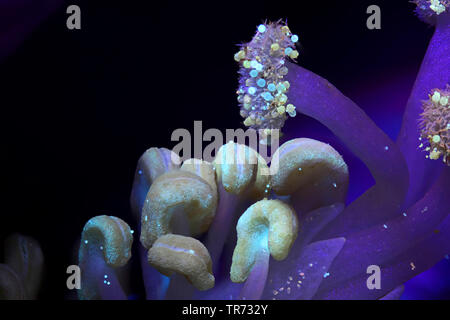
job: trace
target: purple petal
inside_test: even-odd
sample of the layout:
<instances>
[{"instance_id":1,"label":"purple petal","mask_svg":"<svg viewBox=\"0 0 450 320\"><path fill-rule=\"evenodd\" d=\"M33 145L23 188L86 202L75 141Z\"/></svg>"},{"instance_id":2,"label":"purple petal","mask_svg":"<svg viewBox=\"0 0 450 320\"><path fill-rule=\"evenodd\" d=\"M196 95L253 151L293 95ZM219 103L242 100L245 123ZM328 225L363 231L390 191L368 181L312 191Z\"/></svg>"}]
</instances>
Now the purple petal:
<instances>
[{"instance_id":1,"label":"purple petal","mask_svg":"<svg viewBox=\"0 0 450 320\"><path fill-rule=\"evenodd\" d=\"M318 292L317 298L326 299L378 299L389 293L389 291L417 275L432 267L446 255L450 252L450 216L446 216L448 217L436 228L436 232L432 234L418 244L407 250L384 265L380 265L381 271L381 290L370 290L367 288L366 281L369 275L364 273L355 278L327 291Z\"/></svg>"},{"instance_id":2,"label":"purple petal","mask_svg":"<svg viewBox=\"0 0 450 320\"><path fill-rule=\"evenodd\" d=\"M263 299L311 299L314 295L319 287L323 279L329 276L328 270L334 259L338 254L342 248L345 242L344 238L333 239L315 242L307 246L299 252L291 251L288 259L281 261L272 261L270 271L268 278L269 280L264 291Z\"/></svg>"},{"instance_id":3,"label":"purple petal","mask_svg":"<svg viewBox=\"0 0 450 320\"><path fill-rule=\"evenodd\" d=\"M330 206L320 208L310 212L300 218L299 224L299 228L300 228L298 237L292 250L298 250L304 246L310 243L313 238L328 224L340 214L344 210L344 205L340 203L337 203Z\"/></svg>"},{"instance_id":4,"label":"purple petal","mask_svg":"<svg viewBox=\"0 0 450 320\"><path fill-rule=\"evenodd\" d=\"M271 253L267 250L262 249L258 254L254 265L248 277L240 294L240 299L245 300L259 300L263 293L265 287L266 281L268 275L270 254Z\"/></svg>"},{"instance_id":5,"label":"purple petal","mask_svg":"<svg viewBox=\"0 0 450 320\"><path fill-rule=\"evenodd\" d=\"M392 291L387 294L381 298L379 299L382 300L399 300L404 291L404 285L400 285Z\"/></svg>"},{"instance_id":6,"label":"purple petal","mask_svg":"<svg viewBox=\"0 0 450 320\"><path fill-rule=\"evenodd\" d=\"M175 273L170 276L170 283L165 299L170 300L188 300L192 299L193 295L198 291L182 274Z\"/></svg>"},{"instance_id":7,"label":"purple petal","mask_svg":"<svg viewBox=\"0 0 450 320\"><path fill-rule=\"evenodd\" d=\"M99 249L84 249L80 250L86 250L83 256L83 260L79 262L81 271L81 288L79 291L79 298L85 300L126 300L127 298L117 277L115 269L107 265L104 259L103 252Z\"/></svg>"},{"instance_id":8,"label":"purple petal","mask_svg":"<svg viewBox=\"0 0 450 320\"><path fill-rule=\"evenodd\" d=\"M330 268L330 272L334 274L334 277L322 283L319 293L322 294L361 274L365 274L368 266L373 265L383 266L396 256L406 251L423 239L431 234L436 227L448 216L450 205L450 198L447 193L442 190L450 190L450 170L446 170L432 188L421 201L417 202L413 207L406 211L406 217L399 213L398 217L382 224L367 229L349 236L343 249Z\"/></svg>"},{"instance_id":9,"label":"purple petal","mask_svg":"<svg viewBox=\"0 0 450 320\"><path fill-rule=\"evenodd\" d=\"M213 264L213 268L217 270L214 272L215 280L215 287L207 291L199 291L195 294L194 299L209 300L234 300L239 299L244 283L233 283L230 279L230 272L232 260L232 257L236 243L236 232L234 228L228 236L217 268L214 268L214 261Z\"/></svg>"},{"instance_id":10,"label":"purple petal","mask_svg":"<svg viewBox=\"0 0 450 320\"><path fill-rule=\"evenodd\" d=\"M220 260L225 243L230 236L235 234L235 227L240 216L251 203L239 195L231 194L225 190L222 184L218 184L219 202L214 219L208 231L205 242L205 245L209 252L213 263L213 270L215 274L220 266Z\"/></svg>"},{"instance_id":11,"label":"purple petal","mask_svg":"<svg viewBox=\"0 0 450 320\"><path fill-rule=\"evenodd\" d=\"M418 126L418 120L423 110L422 104L422 100L427 100L430 90L437 88L445 89L446 84L450 83L450 57L449 53L450 49L450 14L444 14L438 17L435 32L430 42L415 83L407 104L403 119L402 126L397 143L407 162L410 175L410 188L407 197L406 206L410 206L424 195L444 166L440 161L432 161L425 158L425 154L422 150L418 148L419 141L418 140L420 134Z\"/></svg>"},{"instance_id":12,"label":"purple petal","mask_svg":"<svg viewBox=\"0 0 450 320\"><path fill-rule=\"evenodd\" d=\"M168 287L170 283L170 278L163 275L150 265L149 264L147 258L147 250L139 242L139 249L143 280L146 293L146 299L151 300L160 300L165 298Z\"/></svg>"},{"instance_id":13,"label":"purple petal","mask_svg":"<svg viewBox=\"0 0 450 320\"><path fill-rule=\"evenodd\" d=\"M351 231L360 230L384 220L400 209L407 191L408 181L408 174L405 161L401 153L396 145L356 104L346 97L327 81L311 72L293 64L289 64L289 73L287 77L291 84L289 99L296 106L298 111L317 120L327 127L339 138L344 142L349 149L365 163L376 181L376 185L347 207L324 231L320 236L320 240L338 236L345 236ZM355 132L358 132L358 138L355 140Z\"/></svg>"}]
</instances>

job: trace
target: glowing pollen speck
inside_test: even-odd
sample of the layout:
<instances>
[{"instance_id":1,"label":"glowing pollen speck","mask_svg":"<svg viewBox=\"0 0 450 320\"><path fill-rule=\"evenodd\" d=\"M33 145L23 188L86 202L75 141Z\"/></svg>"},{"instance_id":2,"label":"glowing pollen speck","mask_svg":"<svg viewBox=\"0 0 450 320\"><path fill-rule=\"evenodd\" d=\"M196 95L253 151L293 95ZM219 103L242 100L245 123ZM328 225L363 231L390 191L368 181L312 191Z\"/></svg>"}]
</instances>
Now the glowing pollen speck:
<instances>
[{"instance_id":1,"label":"glowing pollen speck","mask_svg":"<svg viewBox=\"0 0 450 320\"><path fill-rule=\"evenodd\" d=\"M264 24L262 24L258 26L258 30L260 33L264 33L266 30L266 28Z\"/></svg>"},{"instance_id":2,"label":"glowing pollen speck","mask_svg":"<svg viewBox=\"0 0 450 320\"><path fill-rule=\"evenodd\" d=\"M416 12L420 19L434 26L436 22L436 17L437 17L447 12L450 6L450 0L413 0L412 2L417 5Z\"/></svg>"}]
</instances>

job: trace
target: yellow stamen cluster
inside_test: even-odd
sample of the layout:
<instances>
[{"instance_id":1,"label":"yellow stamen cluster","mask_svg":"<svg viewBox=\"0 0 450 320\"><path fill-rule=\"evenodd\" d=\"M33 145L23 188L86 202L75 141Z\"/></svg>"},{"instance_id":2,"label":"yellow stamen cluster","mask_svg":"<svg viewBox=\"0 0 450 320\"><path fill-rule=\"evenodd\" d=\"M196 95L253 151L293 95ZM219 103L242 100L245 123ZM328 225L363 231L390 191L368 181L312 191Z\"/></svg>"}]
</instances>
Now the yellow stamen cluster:
<instances>
[{"instance_id":1,"label":"yellow stamen cluster","mask_svg":"<svg viewBox=\"0 0 450 320\"><path fill-rule=\"evenodd\" d=\"M448 14L450 6L450 0L413 0L411 1L417 5L416 12L421 20L422 20L433 25L437 24L436 23L436 18L444 14Z\"/></svg>"},{"instance_id":2,"label":"yellow stamen cluster","mask_svg":"<svg viewBox=\"0 0 450 320\"><path fill-rule=\"evenodd\" d=\"M261 24L251 42L242 45L240 50L234 55L234 59L240 64L240 71L239 87L237 94L241 109L240 114L244 119L244 125L256 129L261 129L270 134L270 129L281 129L288 115L292 117L296 115L295 106L288 103L288 91L291 84L284 79L289 70L285 64L288 58L295 61L299 54L295 47L295 43L298 42L298 36L291 33L288 26L280 22Z\"/></svg>"},{"instance_id":3,"label":"yellow stamen cluster","mask_svg":"<svg viewBox=\"0 0 450 320\"><path fill-rule=\"evenodd\" d=\"M422 112L419 125L421 130L420 143L419 148L423 148L427 153L426 158L436 160L443 156L443 162L450 166L450 106L449 102L450 96L450 87L448 84L446 90L436 89L432 90L428 100L423 101L423 114Z\"/></svg>"},{"instance_id":4,"label":"yellow stamen cluster","mask_svg":"<svg viewBox=\"0 0 450 320\"><path fill-rule=\"evenodd\" d=\"M430 3L429 8L433 11L438 15L439 15L444 12L445 12L446 8L444 4L442 3L438 0L430 0Z\"/></svg>"}]
</instances>

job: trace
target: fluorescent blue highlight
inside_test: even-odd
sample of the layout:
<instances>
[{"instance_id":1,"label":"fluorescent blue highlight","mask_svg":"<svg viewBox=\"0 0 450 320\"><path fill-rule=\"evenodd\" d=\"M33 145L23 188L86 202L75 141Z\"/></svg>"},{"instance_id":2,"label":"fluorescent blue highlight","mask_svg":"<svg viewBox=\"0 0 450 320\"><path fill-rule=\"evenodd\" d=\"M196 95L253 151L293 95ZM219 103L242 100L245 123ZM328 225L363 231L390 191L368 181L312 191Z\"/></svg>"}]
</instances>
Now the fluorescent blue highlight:
<instances>
[{"instance_id":1,"label":"fluorescent blue highlight","mask_svg":"<svg viewBox=\"0 0 450 320\"><path fill-rule=\"evenodd\" d=\"M265 92L260 95L267 101L269 101L273 100L273 96L268 92Z\"/></svg>"},{"instance_id":2,"label":"fluorescent blue highlight","mask_svg":"<svg viewBox=\"0 0 450 320\"><path fill-rule=\"evenodd\" d=\"M256 88L254 87L249 87L248 89L248 93L252 95L254 95L256 92Z\"/></svg>"},{"instance_id":3,"label":"fluorescent blue highlight","mask_svg":"<svg viewBox=\"0 0 450 320\"><path fill-rule=\"evenodd\" d=\"M260 87L264 87L266 83L267 82L263 79L258 79L257 81L257 85Z\"/></svg>"}]
</instances>

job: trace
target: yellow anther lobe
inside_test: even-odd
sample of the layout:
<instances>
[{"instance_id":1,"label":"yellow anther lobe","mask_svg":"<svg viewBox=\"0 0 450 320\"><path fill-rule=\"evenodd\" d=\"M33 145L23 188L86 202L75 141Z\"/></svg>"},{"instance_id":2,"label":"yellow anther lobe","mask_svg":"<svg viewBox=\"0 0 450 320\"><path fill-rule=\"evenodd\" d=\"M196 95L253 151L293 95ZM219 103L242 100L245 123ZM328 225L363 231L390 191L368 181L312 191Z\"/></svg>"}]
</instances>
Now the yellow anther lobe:
<instances>
[{"instance_id":1,"label":"yellow anther lobe","mask_svg":"<svg viewBox=\"0 0 450 320\"><path fill-rule=\"evenodd\" d=\"M217 193L216 174L213 166L210 162L198 159L191 158L184 161L180 169L186 171L194 173L203 179L210 184L215 193Z\"/></svg>"},{"instance_id":2,"label":"yellow anther lobe","mask_svg":"<svg viewBox=\"0 0 450 320\"><path fill-rule=\"evenodd\" d=\"M240 144L230 141L221 147L218 151L215 159L213 163L216 169L217 179L218 183L221 183L226 191L234 194L238 194L249 189L256 179L258 162L257 152L245 145Z\"/></svg>"},{"instance_id":3,"label":"yellow anther lobe","mask_svg":"<svg viewBox=\"0 0 450 320\"><path fill-rule=\"evenodd\" d=\"M238 240L233 255L230 277L233 282L242 282L246 280L256 260L258 253L262 250L268 250L273 258L277 260L282 260L286 258L297 236L298 228L298 223L296 214L292 208L286 204L278 200L261 200L250 207L243 213L238 222L237 227Z\"/></svg>"},{"instance_id":4,"label":"yellow anther lobe","mask_svg":"<svg viewBox=\"0 0 450 320\"><path fill-rule=\"evenodd\" d=\"M131 229L126 222L119 218L112 216L101 215L90 219L86 224L83 229L81 240L79 255L79 260L84 261L84 255L89 251L82 248L86 247L97 250L100 246L104 247L103 251L105 262L112 267L120 267L125 265L131 257L131 248L133 240Z\"/></svg>"},{"instance_id":5,"label":"yellow anther lobe","mask_svg":"<svg viewBox=\"0 0 450 320\"><path fill-rule=\"evenodd\" d=\"M304 138L300 138L291 140L283 144L276 152L272 158L279 159L279 167L272 177L272 182L273 190L279 195L287 195L291 194L300 188L316 181L321 177L325 177L339 186L345 187L348 183L348 169L346 164L338 152L329 145L312 139Z\"/></svg>"},{"instance_id":6,"label":"yellow anther lobe","mask_svg":"<svg viewBox=\"0 0 450 320\"><path fill-rule=\"evenodd\" d=\"M150 185L158 176L164 173L173 169L178 168L181 163L181 161L178 155L170 150L165 148L160 148L152 147L145 152L140 158L137 166L138 170L142 170L142 172L138 173L148 177Z\"/></svg>"},{"instance_id":7,"label":"yellow anther lobe","mask_svg":"<svg viewBox=\"0 0 450 320\"><path fill-rule=\"evenodd\" d=\"M185 276L187 280L199 290L207 290L214 287L215 280L212 271L212 262L208 251L202 243L194 238L171 234L159 237L148 252L148 263L157 269L158 271L167 276L171 276L174 272Z\"/></svg>"},{"instance_id":8,"label":"yellow anther lobe","mask_svg":"<svg viewBox=\"0 0 450 320\"><path fill-rule=\"evenodd\" d=\"M142 208L142 186L150 186L156 178L166 172L179 168L181 161L178 155L170 150L165 148L157 148L153 147L145 151L138 161L130 199L132 211L136 218L139 220Z\"/></svg>"},{"instance_id":9,"label":"yellow anther lobe","mask_svg":"<svg viewBox=\"0 0 450 320\"><path fill-rule=\"evenodd\" d=\"M248 195L254 200L259 200L263 198L263 197L268 194L264 191L268 190L268 185L270 185L270 170L265 159L261 155L255 151L258 159L257 169L255 182L248 192Z\"/></svg>"},{"instance_id":10,"label":"yellow anther lobe","mask_svg":"<svg viewBox=\"0 0 450 320\"><path fill-rule=\"evenodd\" d=\"M150 248L156 239L165 234L172 233L172 227L176 219L183 219L183 223L189 230L189 234L194 236L205 232L209 227L214 217L217 204L217 194L209 183L194 173L182 170L177 170L166 173L157 178L150 188L146 198L142 212L141 221L142 226L140 239L145 248Z\"/></svg>"}]
</instances>

